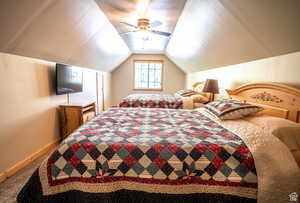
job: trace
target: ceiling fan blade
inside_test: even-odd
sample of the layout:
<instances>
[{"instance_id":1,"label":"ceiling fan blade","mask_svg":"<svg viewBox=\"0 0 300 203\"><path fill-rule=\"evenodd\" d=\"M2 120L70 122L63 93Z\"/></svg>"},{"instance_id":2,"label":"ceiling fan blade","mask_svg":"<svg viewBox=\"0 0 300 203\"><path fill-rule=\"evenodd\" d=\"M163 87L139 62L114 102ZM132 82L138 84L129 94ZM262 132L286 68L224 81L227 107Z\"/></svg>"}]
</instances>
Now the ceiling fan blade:
<instances>
[{"instance_id":1,"label":"ceiling fan blade","mask_svg":"<svg viewBox=\"0 0 300 203\"><path fill-rule=\"evenodd\" d=\"M155 34L162 35L168 37L172 34L168 32L165 32L154 30L149 31Z\"/></svg>"},{"instance_id":2,"label":"ceiling fan blade","mask_svg":"<svg viewBox=\"0 0 300 203\"><path fill-rule=\"evenodd\" d=\"M129 23L125 22L120 22L120 23L131 27L138 28L136 25L133 25Z\"/></svg>"},{"instance_id":3,"label":"ceiling fan blade","mask_svg":"<svg viewBox=\"0 0 300 203\"><path fill-rule=\"evenodd\" d=\"M156 27L157 27L163 24L161 23L163 22L161 22L157 20L153 21L151 24L150 22L150 27L153 27L151 28Z\"/></svg>"},{"instance_id":4,"label":"ceiling fan blade","mask_svg":"<svg viewBox=\"0 0 300 203\"><path fill-rule=\"evenodd\" d=\"M137 32L135 29L134 31L130 31L124 32L119 33L119 35L129 34L130 33Z\"/></svg>"}]
</instances>

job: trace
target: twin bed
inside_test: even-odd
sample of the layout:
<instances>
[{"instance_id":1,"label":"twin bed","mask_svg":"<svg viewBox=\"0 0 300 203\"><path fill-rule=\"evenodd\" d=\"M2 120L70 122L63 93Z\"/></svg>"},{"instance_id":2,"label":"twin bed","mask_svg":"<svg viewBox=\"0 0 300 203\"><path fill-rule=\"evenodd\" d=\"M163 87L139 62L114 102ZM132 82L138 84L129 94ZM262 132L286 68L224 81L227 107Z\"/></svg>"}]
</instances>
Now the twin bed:
<instances>
[{"instance_id":1,"label":"twin bed","mask_svg":"<svg viewBox=\"0 0 300 203\"><path fill-rule=\"evenodd\" d=\"M300 191L300 171L294 149L287 143L281 141L282 137L288 137L292 133L286 133L287 129L294 132L295 140L299 131L300 113L300 91L291 87L274 83L259 83L246 85L228 92L233 99L261 106L265 109L259 115L233 120L222 120L205 108L191 110L163 108L113 108L101 114L81 127L63 141L60 145L41 165L32 176L19 194L17 199L19 203L29 202L34 203L62 202L67 203L129 203L150 202L161 203L174 202L178 203L203 202L287 202L289 194ZM229 105L225 105L221 108L226 109Z\"/></svg>"},{"instance_id":2,"label":"twin bed","mask_svg":"<svg viewBox=\"0 0 300 203\"><path fill-rule=\"evenodd\" d=\"M181 90L173 94L131 94L126 97L122 101L119 105L119 107L131 107L152 108L158 108L181 109L193 109L200 104L208 103L209 99L205 93L197 92L190 90Z\"/></svg>"}]
</instances>

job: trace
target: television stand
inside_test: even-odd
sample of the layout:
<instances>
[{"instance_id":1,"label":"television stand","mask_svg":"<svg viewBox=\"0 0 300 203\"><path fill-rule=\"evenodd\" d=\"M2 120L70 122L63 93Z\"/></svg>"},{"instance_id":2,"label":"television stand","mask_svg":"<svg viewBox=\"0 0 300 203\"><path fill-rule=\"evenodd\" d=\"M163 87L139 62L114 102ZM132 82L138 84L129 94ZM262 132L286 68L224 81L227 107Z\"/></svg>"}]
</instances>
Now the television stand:
<instances>
[{"instance_id":1,"label":"television stand","mask_svg":"<svg viewBox=\"0 0 300 203\"><path fill-rule=\"evenodd\" d=\"M82 125L96 116L96 106L95 102L90 102L86 103L75 103L60 105L61 123L61 129L62 139L66 138L69 135Z\"/></svg>"}]
</instances>

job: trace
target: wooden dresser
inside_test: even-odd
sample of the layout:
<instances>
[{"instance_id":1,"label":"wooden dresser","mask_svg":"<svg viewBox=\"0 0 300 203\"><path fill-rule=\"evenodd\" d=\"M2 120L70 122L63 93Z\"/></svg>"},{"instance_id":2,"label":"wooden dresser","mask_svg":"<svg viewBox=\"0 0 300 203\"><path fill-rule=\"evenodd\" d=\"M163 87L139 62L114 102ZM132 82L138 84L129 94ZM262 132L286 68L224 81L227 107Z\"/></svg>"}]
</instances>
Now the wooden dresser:
<instances>
[{"instance_id":1,"label":"wooden dresser","mask_svg":"<svg viewBox=\"0 0 300 203\"><path fill-rule=\"evenodd\" d=\"M69 135L83 124L96 116L96 106L94 102L90 103L80 103L70 104L60 105L61 123L61 129L62 139L66 138Z\"/></svg>"}]
</instances>

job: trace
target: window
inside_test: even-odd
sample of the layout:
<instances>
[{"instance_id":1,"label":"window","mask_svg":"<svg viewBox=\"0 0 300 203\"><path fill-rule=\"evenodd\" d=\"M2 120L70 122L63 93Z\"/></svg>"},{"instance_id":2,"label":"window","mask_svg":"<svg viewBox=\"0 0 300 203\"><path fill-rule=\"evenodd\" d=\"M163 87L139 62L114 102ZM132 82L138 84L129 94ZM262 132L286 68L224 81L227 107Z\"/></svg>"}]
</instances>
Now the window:
<instances>
[{"instance_id":1,"label":"window","mask_svg":"<svg viewBox=\"0 0 300 203\"><path fill-rule=\"evenodd\" d=\"M134 68L135 78L134 85L134 89L148 89L153 90L151 89L157 90L161 90L162 88L162 61L134 61Z\"/></svg>"}]
</instances>

